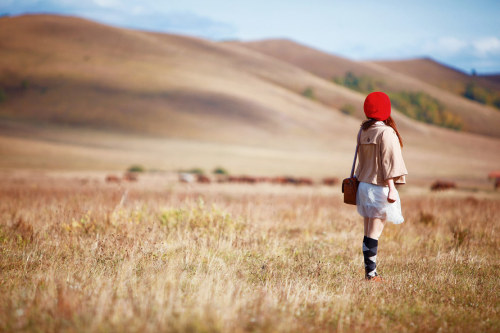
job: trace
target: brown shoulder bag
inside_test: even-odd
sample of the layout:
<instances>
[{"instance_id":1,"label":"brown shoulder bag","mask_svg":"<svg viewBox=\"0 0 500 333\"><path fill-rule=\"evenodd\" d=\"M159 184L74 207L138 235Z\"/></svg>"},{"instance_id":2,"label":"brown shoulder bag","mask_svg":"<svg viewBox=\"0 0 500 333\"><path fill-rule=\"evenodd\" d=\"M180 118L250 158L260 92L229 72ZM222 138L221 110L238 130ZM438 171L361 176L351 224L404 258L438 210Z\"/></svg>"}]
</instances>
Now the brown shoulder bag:
<instances>
[{"instance_id":1,"label":"brown shoulder bag","mask_svg":"<svg viewBox=\"0 0 500 333\"><path fill-rule=\"evenodd\" d=\"M359 183L358 179L354 175L354 173L357 157L359 146L361 132L363 128L360 128L357 139L357 143L355 152L354 159L352 166L350 177L343 180L342 185L342 193L344 193L344 203L349 204L356 205L356 196Z\"/></svg>"}]
</instances>

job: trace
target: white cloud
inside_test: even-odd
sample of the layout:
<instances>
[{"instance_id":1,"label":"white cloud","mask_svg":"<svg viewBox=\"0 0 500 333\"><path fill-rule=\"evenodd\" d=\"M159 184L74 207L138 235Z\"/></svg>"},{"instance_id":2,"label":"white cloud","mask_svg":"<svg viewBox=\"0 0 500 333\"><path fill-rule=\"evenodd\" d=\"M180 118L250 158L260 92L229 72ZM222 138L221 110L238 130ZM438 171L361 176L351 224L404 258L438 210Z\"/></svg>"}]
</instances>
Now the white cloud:
<instances>
[{"instance_id":1,"label":"white cloud","mask_svg":"<svg viewBox=\"0 0 500 333\"><path fill-rule=\"evenodd\" d=\"M463 52L468 46L470 42L454 37L442 37L435 40L430 40L423 44L421 52L423 54L431 54L443 56L452 56Z\"/></svg>"},{"instance_id":2,"label":"white cloud","mask_svg":"<svg viewBox=\"0 0 500 333\"><path fill-rule=\"evenodd\" d=\"M452 53L456 53L460 52L465 48L466 48L468 43L465 41L457 38L451 37L443 37L445 38L440 38L438 41L438 47L439 47L445 52Z\"/></svg>"},{"instance_id":3,"label":"white cloud","mask_svg":"<svg viewBox=\"0 0 500 333\"><path fill-rule=\"evenodd\" d=\"M500 54L500 40L496 37L485 37L473 42L472 44L477 55L482 57L490 55L499 54Z\"/></svg>"}]
</instances>

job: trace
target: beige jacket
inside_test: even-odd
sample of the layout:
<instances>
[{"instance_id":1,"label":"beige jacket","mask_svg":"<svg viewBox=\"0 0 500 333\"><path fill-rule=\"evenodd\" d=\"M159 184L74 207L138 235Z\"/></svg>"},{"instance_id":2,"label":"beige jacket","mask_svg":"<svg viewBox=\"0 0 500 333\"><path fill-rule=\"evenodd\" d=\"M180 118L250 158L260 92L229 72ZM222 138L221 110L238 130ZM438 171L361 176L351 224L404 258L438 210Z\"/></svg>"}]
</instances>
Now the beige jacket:
<instances>
[{"instance_id":1,"label":"beige jacket","mask_svg":"<svg viewBox=\"0 0 500 333\"><path fill-rule=\"evenodd\" d=\"M359 181L387 187L386 179L394 178L396 184L402 184L406 183L405 177L408 173L403 159L400 144L396 133L391 127L386 125L382 122L377 122L365 131L361 131L360 143L358 155L359 162L355 173Z\"/></svg>"}]
</instances>

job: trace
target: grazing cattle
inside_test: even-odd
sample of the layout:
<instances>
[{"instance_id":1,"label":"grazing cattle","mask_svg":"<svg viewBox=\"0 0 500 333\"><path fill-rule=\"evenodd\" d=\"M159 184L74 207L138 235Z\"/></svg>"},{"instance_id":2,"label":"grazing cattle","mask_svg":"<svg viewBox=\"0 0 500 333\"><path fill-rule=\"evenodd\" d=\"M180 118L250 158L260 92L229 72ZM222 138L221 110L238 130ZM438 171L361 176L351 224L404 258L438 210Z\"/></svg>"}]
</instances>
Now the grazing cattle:
<instances>
[{"instance_id":1,"label":"grazing cattle","mask_svg":"<svg viewBox=\"0 0 500 333\"><path fill-rule=\"evenodd\" d=\"M236 176L229 176L228 179L229 182L234 183L238 183L240 181L240 177Z\"/></svg>"},{"instance_id":2,"label":"grazing cattle","mask_svg":"<svg viewBox=\"0 0 500 333\"><path fill-rule=\"evenodd\" d=\"M493 171L494 172L490 172L488 175L488 178L491 179L497 180L496 179L500 178L500 171Z\"/></svg>"},{"instance_id":3,"label":"grazing cattle","mask_svg":"<svg viewBox=\"0 0 500 333\"><path fill-rule=\"evenodd\" d=\"M255 184L257 182L257 178L256 177L248 176L241 176L240 179L242 183Z\"/></svg>"},{"instance_id":4,"label":"grazing cattle","mask_svg":"<svg viewBox=\"0 0 500 333\"><path fill-rule=\"evenodd\" d=\"M193 183L195 180L195 176L193 174L189 173L180 173L179 176L179 181L185 183Z\"/></svg>"},{"instance_id":5,"label":"grazing cattle","mask_svg":"<svg viewBox=\"0 0 500 333\"><path fill-rule=\"evenodd\" d=\"M257 177L245 175L240 176L229 176L216 180L219 182L243 183L248 184L252 184L268 182L274 184L285 184L308 185L313 185L314 183L312 179L308 178L279 177Z\"/></svg>"},{"instance_id":6,"label":"grazing cattle","mask_svg":"<svg viewBox=\"0 0 500 333\"><path fill-rule=\"evenodd\" d=\"M138 177L137 173L133 172L128 172L124 174L123 179L126 181L133 182L138 181Z\"/></svg>"},{"instance_id":7,"label":"grazing cattle","mask_svg":"<svg viewBox=\"0 0 500 333\"><path fill-rule=\"evenodd\" d=\"M494 183L494 189L497 190L500 186L500 171L493 171L488 174L488 179L493 179Z\"/></svg>"},{"instance_id":8,"label":"grazing cattle","mask_svg":"<svg viewBox=\"0 0 500 333\"><path fill-rule=\"evenodd\" d=\"M260 183L271 182L271 178L269 177L257 177L256 180L256 182Z\"/></svg>"},{"instance_id":9,"label":"grazing cattle","mask_svg":"<svg viewBox=\"0 0 500 333\"><path fill-rule=\"evenodd\" d=\"M106 182L109 183L119 183L121 182L121 178L115 175L107 175L105 179Z\"/></svg>"},{"instance_id":10,"label":"grazing cattle","mask_svg":"<svg viewBox=\"0 0 500 333\"><path fill-rule=\"evenodd\" d=\"M271 182L275 184L286 184L287 182L287 178L283 177L276 177L272 178Z\"/></svg>"},{"instance_id":11,"label":"grazing cattle","mask_svg":"<svg viewBox=\"0 0 500 333\"><path fill-rule=\"evenodd\" d=\"M451 189L456 188L456 184L453 182L436 180L431 186L431 190L434 191L438 191Z\"/></svg>"},{"instance_id":12,"label":"grazing cattle","mask_svg":"<svg viewBox=\"0 0 500 333\"><path fill-rule=\"evenodd\" d=\"M327 186L333 186L335 185L340 181L336 178L332 177L330 178L324 178L322 181L323 184Z\"/></svg>"},{"instance_id":13,"label":"grazing cattle","mask_svg":"<svg viewBox=\"0 0 500 333\"><path fill-rule=\"evenodd\" d=\"M198 174L196 180L197 178L197 182L200 183L207 184L211 183L211 182L210 178L204 175L200 174Z\"/></svg>"},{"instance_id":14,"label":"grazing cattle","mask_svg":"<svg viewBox=\"0 0 500 333\"><path fill-rule=\"evenodd\" d=\"M216 175L216 182L219 183L224 183L229 182L229 177L224 175Z\"/></svg>"},{"instance_id":15,"label":"grazing cattle","mask_svg":"<svg viewBox=\"0 0 500 333\"><path fill-rule=\"evenodd\" d=\"M259 178L250 176L242 175L244 176L229 176L227 179L227 181L235 183L244 183L253 184L257 182Z\"/></svg>"},{"instance_id":16,"label":"grazing cattle","mask_svg":"<svg viewBox=\"0 0 500 333\"><path fill-rule=\"evenodd\" d=\"M309 186L313 185L313 180L309 178L299 178L297 179L296 180L296 184L299 185L309 185Z\"/></svg>"}]
</instances>

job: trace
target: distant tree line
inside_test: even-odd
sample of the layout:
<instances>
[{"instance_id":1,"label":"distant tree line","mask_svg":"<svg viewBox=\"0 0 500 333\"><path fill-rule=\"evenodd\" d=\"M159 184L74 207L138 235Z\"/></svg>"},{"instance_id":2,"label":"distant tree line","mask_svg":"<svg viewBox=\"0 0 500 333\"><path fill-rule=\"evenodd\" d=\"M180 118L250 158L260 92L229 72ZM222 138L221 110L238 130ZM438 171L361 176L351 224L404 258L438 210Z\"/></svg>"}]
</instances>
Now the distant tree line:
<instances>
[{"instance_id":1,"label":"distant tree line","mask_svg":"<svg viewBox=\"0 0 500 333\"><path fill-rule=\"evenodd\" d=\"M363 93L367 93L375 91L380 90L383 85L383 81L379 81L367 76L357 76L353 73L349 71L345 75L344 77L336 77L332 79L335 83L345 86L349 88Z\"/></svg>"},{"instance_id":2,"label":"distant tree line","mask_svg":"<svg viewBox=\"0 0 500 333\"><path fill-rule=\"evenodd\" d=\"M463 122L461 117L445 110L445 108L438 100L427 94L422 92L403 92L388 93L393 105L399 110L408 116L414 119L427 123L458 130L461 130L463 126Z\"/></svg>"},{"instance_id":3,"label":"distant tree line","mask_svg":"<svg viewBox=\"0 0 500 333\"><path fill-rule=\"evenodd\" d=\"M500 109L500 92L494 92L488 89L483 88L479 86L474 82L468 82L466 85L462 94L465 97L471 100L473 100L483 104L490 105L496 108Z\"/></svg>"},{"instance_id":4,"label":"distant tree line","mask_svg":"<svg viewBox=\"0 0 500 333\"><path fill-rule=\"evenodd\" d=\"M436 99L429 95L423 92L416 92L401 91L397 92L387 92L393 105L403 113L412 118L423 122L453 129L460 130L463 126L463 122L460 116L454 114L446 110L444 106ZM336 83L365 94L375 91L386 90L383 82L364 75L358 76L351 72L347 72L344 77L336 77L331 80Z\"/></svg>"}]
</instances>

